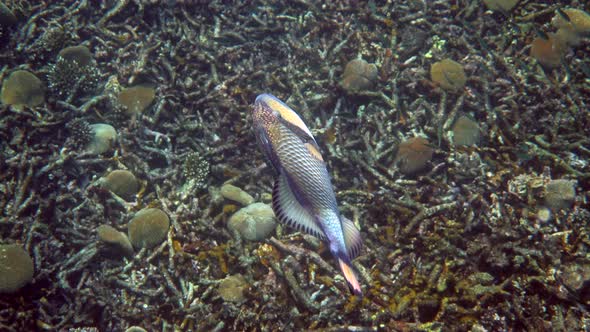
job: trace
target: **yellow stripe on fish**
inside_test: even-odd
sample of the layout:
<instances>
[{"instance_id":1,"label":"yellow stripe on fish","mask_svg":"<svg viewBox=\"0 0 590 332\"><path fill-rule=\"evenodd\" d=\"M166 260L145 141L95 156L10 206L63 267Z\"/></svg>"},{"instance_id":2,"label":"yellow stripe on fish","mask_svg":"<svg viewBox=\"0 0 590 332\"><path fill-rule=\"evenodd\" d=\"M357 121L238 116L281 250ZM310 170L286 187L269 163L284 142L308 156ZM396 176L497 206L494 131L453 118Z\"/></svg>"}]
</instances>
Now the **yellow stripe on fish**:
<instances>
[{"instance_id":1,"label":"yellow stripe on fish","mask_svg":"<svg viewBox=\"0 0 590 332\"><path fill-rule=\"evenodd\" d=\"M319 150L318 150L316 145L308 143L306 143L304 144L306 148L310 153L313 157L320 161L324 162L323 158Z\"/></svg>"}]
</instances>

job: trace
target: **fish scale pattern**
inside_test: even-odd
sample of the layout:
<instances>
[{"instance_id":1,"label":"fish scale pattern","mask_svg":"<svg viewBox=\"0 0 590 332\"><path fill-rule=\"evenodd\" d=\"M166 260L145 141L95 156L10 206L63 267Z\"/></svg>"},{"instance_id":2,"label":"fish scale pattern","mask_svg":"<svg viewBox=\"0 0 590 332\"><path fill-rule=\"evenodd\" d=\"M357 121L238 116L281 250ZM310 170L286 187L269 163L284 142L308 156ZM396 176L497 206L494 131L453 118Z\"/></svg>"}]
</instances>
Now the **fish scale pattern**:
<instances>
[{"instance_id":1,"label":"fish scale pattern","mask_svg":"<svg viewBox=\"0 0 590 332\"><path fill-rule=\"evenodd\" d=\"M309 202L316 213L325 209L329 209L333 211L337 209L336 199L331 186L329 175L326 168L325 163L313 157L303 143L300 138L295 135L286 127L282 127L280 141L278 145L277 152L281 165L285 170L287 174L291 175L290 179L295 182L296 190Z\"/></svg>"}]
</instances>

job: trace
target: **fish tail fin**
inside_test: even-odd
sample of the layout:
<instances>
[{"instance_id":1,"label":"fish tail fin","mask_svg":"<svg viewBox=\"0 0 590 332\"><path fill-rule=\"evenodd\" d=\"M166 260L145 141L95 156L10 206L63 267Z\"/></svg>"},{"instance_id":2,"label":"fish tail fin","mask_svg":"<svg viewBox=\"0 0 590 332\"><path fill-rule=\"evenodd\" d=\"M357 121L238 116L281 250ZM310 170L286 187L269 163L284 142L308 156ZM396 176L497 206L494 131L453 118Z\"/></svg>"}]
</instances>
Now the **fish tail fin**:
<instances>
[{"instance_id":1,"label":"fish tail fin","mask_svg":"<svg viewBox=\"0 0 590 332\"><path fill-rule=\"evenodd\" d=\"M343 275L346 280L348 285L351 292L360 297L362 297L362 292L360 284L354 271L351 263L349 259L346 259L341 257L337 257L338 263Z\"/></svg>"}]
</instances>

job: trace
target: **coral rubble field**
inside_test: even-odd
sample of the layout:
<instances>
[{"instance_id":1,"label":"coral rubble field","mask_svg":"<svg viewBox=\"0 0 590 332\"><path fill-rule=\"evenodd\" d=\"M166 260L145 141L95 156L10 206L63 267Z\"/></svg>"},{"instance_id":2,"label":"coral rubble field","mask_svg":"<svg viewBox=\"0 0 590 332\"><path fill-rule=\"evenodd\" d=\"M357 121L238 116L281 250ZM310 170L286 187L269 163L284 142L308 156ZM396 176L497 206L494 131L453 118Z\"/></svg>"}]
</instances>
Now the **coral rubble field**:
<instances>
[{"instance_id":1,"label":"coral rubble field","mask_svg":"<svg viewBox=\"0 0 590 332\"><path fill-rule=\"evenodd\" d=\"M333 1L225 1L173 0L41 1L7 0L0 3L0 331L226 331L381 331L578 331L590 329L590 7L586 1L473 0ZM341 212L359 227L364 245L354 264L365 296L352 296L325 243L278 223L271 208L274 174L257 147L250 114L257 94L272 93L298 112L316 138L329 170Z\"/></svg>"}]
</instances>

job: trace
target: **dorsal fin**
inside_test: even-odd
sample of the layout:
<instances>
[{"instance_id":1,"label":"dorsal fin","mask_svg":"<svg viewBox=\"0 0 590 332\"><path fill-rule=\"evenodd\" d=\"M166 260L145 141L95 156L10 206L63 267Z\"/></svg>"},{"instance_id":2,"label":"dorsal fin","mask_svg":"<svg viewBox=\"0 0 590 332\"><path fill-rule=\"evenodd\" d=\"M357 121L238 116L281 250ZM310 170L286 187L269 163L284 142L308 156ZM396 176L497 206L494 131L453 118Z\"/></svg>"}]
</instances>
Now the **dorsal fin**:
<instances>
[{"instance_id":1,"label":"dorsal fin","mask_svg":"<svg viewBox=\"0 0 590 332\"><path fill-rule=\"evenodd\" d=\"M306 208L301 205L290 186L287 177L282 173L277 178L273 190L272 206L278 220L282 223L290 226L300 231L302 231L317 237L325 241L326 236L314 217L308 212Z\"/></svg>"},{"instance_id":2,"label":"dorsal fin","mask_svg":"<svg viewBox=\"0 0 590 332\"><path fill-rule=\"evenodd\" d=\"M362 240L359 231L351 220L343 216L340 217L342 226L344 239L348 255L351 260L358 256L361 250L362 246Z\"/></svg>"}]
</instances>

